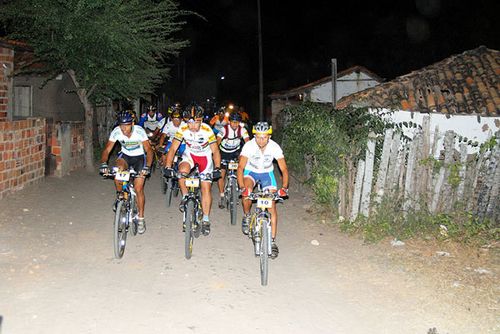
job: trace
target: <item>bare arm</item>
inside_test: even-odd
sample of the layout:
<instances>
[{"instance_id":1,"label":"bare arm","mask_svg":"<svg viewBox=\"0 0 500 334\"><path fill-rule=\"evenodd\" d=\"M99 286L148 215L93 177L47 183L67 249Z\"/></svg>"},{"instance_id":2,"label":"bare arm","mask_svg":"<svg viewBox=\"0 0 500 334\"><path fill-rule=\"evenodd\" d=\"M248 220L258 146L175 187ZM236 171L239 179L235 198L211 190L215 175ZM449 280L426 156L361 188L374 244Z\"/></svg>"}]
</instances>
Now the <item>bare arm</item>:
<instances>
[{"instance_id":1,"label":"bare arm","mask_svg":"<svg viewBox=\"0 0 500 334\"><path fill-rule=\"evenodd\" d=\"M168 151L166 156L165 167L167 168L171 168L172 166L172 164L175 153L179 147L181 143L181 141L174 139Z\"/></svg>"},{"instance_id":2,"label":"bare arm","mask_svg":"<svg viewBox=\"0 0 500 334\"><path fill-rule=\"evenodd\" d=\"M240 155L239 160L237 172L237 176L238 184L241 189L244 188L244 170L248 161L248 158L245 156Z\"/></svg>"},{"instance_id":3,"label":"bare arm","mask_svg":"<svg viewBox=\"0 0 500 334\"><path fill-rule=\"evenodd\" d=\"M146 153L146 166L151 167L153 160L153 151L150 143L149 140L147 140L142 142L143 144L144 149Z\"/></svg>"},{"instance_id":4,"label":"bare arm","mask_svg":"<svg viewBox=\"0 0 500 334\"><path fill-rule=\"evenodd\" d=\"M116 142L110 141L108 141L101 155L101 163L107 163L110 154Z\"/></svg>"},{"instance_id":5,"label":"bare arm","mask_svg":"<svg viewBox=\"0 0 500 334\"><path fill-rule=\"evenodd\" d=\"M278 165L282 173L282 187L284 188L288 188L289 184L289 177L288 170L285 159L286 158L282 158L277 160Z\"/></svg>"},{"instance_id":6,"label":"bare arm","mask_svg":"<svg viewBox=\"0 0 500 334\"><path fill-rule=\"evenodd\" d=\"M210 145L210 147L212 151L212 157L214 161L214 167L216 168L220 168L221 164L221 156L218 144L216 143L218 142L212 142Z\"/></svg>"},{"instance_id":7,"label":"bare arm","mask_svg":"<svg viewBox=\"0 0 500 334\"><path fill-rule=\"evenodd\" d=\"M165 140L167 136L167 134L162 132L159 140L159 144L157 145L161 146L163 145Z\"/></svg>"}]
</instances>

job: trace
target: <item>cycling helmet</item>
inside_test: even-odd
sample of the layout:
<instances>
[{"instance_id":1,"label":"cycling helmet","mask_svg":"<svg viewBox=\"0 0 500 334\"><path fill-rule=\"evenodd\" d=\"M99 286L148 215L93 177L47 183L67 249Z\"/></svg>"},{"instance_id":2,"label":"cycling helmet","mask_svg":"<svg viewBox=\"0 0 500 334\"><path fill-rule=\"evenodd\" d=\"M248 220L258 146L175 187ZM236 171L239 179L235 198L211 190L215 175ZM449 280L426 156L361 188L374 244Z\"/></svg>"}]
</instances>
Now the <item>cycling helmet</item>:
<instances>
[{"instance_id":1,"label":"cycling helmet","mask_svg":"<svg viewBox=\"0 0 500 334\"><path fill-rule=\"evenodd\" d=\"M271 135L272 133L272 126L271 126L266 122L259 122L253 126L252 134L267 134Z\"/></svg>"},{"instance_id":2,"label":"cycling helmet","mask_svg":"<svg viewBox=\"0 0 500 334\"><path fill-rule=\"evenodd\" d=\"M155 111L158 109L154 106L152 105L151 105L147 108L148 112Z\"/></svg>"},{"instance_id":3,"label":"cycling helmet","mask_svg":"<svg viewBox=\"0 0 500 334\"><path fill-rule=\"evenodd\" d=\"M198 119L202 119L203 117L203 110L200 106L193 104L184 110L183 114L183 118L186 119L194 119L192 120Z\"/></svg>"},{"instance_id":4,"label":"cycling helmet","mask_svg":"<svg viewBox=\"0 0 500 334\"><path fill-rule=\"evenodd\" d=\"M117 114L117 118L118 124L131 124L134 120L134 116L130 111L126 110L124 111L122 111Z\"/></svg>"},{"instance_id":5,"label":"cycling helmet","mask_svg":"<svg viewBox=\"0 0 500 334\"><path fill-rule=\"evenodd\" d=\"M234 121L241 122L242 118L240 114L238 112L234 111L230 113L229 117L229 121Z\"/></svg>"},{"instance_id":6,"label":"cycling helmet","mask_svg":"<svg viewBox=\"0 0 500 334\"><path fill-rule=\"evenodd\" d=\"M171 114L170 116L172 119L175 118L181 118L181 114L178 110L174 110Z\"/></svg>"}]
</instances>

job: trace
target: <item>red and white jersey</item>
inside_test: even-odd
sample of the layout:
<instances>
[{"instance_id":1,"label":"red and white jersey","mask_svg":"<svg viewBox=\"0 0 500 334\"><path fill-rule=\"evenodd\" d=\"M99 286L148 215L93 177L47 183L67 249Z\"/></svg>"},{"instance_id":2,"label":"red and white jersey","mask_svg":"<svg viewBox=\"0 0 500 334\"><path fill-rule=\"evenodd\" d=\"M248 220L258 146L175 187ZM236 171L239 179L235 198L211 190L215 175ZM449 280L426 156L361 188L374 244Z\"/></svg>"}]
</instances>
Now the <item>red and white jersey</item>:
<instances>
[{"instance_id":1,"label":"red and white jersey","mask_svg":"<svg viewBox=\"0 0 500 334\"><path fill-rule=\"evenodd\" d=\"M232 129L228 123L217 133L217 137L222 138L220 146L221 151L228 153L233 153L240 149L241 145L249 136L248 132L244 126L240 124L236 130Z\"/></svg>"},{"instance_id":2,"label":"red and white jersey","mask_svg":"<svg viewBox=\"0 0 500 334\"><path fill-rule=\"evenodd\" d=\"M189 153L196 155L209 155L213 154L209 145L217 141L213 131L209 125L202 123L199 130L196 132L192 132L189 128L187 124L180 126L174 137L175 140L179 140L181 142L184 140L186 144L186 150L184 154Z\"/></svg>"}]
</instances>

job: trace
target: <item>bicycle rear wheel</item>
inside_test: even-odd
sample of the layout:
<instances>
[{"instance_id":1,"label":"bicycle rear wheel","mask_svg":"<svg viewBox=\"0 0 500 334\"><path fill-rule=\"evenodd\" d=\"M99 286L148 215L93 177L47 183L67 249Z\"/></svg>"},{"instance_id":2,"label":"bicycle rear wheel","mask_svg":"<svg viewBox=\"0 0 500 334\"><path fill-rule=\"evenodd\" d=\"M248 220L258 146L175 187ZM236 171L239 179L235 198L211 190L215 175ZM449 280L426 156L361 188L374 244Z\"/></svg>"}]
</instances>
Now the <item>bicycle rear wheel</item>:
<instances>
[{"instance_id":1,"label":"bicycle rear wheel","mask_svg":"<svg viewBox=\"0 0 500 334\"><path fill-rule=\"evenodd\" d=\"M230 196L229 202L230 212L230 219L231 225L236 225L237 215L237 211L238 195L236 181L237 180L231 179Z\"/></svg>"},{"instance_id":2,"label":"bicycle rear wheel","mask_svg":"<svg viewBox=\"0 0 500 334\"><path fill-rule=\"evenodd\" d=\"M189 200L186 204L185 213L185 221L184 219L185 227L185 255L186 259L190 259L192 255L193 246L194 238L193 228L196 221L195 210L195 206L194 208L195 203L193 200Z\"/></svg>"},{"instance_id":3,"label":"bicycle rear wheel","mask_svg":"<svg viewBox=\"0 0 500 334\"><path fill-rule=\"evenodd\" d=\"M270 227L268 223L263 219L261 227L261 236L260 259L260 263L261 285L266 286L268 282L268 265L270 250Z\"/></svg>"},{"instance_id":4,"label":"bicycle rear wheel","mask_svg":"<svg viewBox=\"0 0 500 334\"><path fill-rule=\"evenodd\" d=\"M123 200L118 202L115 214L114 227L114 252L115 258L119 259L123 256L125 249L127 233L127 226L128 214L126 206Z\"/></svg>"}]
</instances>

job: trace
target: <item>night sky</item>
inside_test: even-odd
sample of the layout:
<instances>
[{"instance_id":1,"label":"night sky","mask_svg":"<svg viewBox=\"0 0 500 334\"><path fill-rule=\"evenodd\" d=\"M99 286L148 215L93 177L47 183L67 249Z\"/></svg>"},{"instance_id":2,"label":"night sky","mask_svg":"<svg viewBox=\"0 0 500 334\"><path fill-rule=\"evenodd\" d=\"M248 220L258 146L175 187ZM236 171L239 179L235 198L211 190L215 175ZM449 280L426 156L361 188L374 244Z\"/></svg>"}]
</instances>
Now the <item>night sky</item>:
<instances>
[{"instance_id":1,"label":"night sky","mask_svg":"<svg viewBox=\"0 0 500 334\"><path fill-rule=\"evenodd\" d=\"M261 7L264 73L264 95L298 86L331 74L331 58L337 58L339 72L354 65L361 65L388 80L426 66L455 54L484 45L492 49L500 50L500 32L498 16L500 12L500 1L425 0L373 1L367 3L359 1L308 0L303 1L261 0ZM182 52L172 68L171 78L164 87L168 95L184 102L192 100L200 101L215 95L220 100L230 100L245 107L256 115L258 106L258 59L257 0L180 0L180 7L197 12L207 20L192 16L187 18L187 24L179 36L190 40L191 45Z\"/></svg>"}]
</instances>

